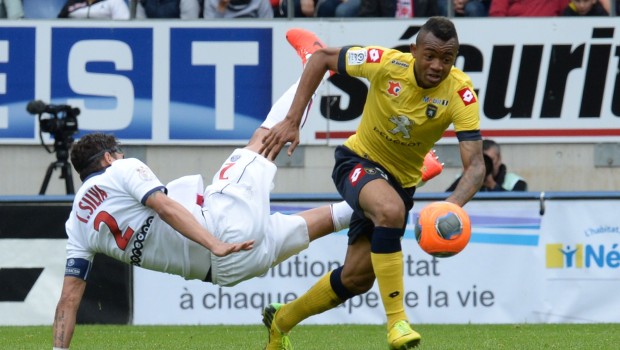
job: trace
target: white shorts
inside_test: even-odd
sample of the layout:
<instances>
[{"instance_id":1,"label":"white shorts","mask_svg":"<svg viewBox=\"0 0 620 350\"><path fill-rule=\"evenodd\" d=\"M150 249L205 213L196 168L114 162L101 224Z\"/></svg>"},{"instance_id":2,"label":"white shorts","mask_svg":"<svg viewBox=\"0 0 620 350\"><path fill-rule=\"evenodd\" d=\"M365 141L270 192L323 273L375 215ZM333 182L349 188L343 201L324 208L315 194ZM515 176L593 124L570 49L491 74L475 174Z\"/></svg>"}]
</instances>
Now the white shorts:
<instances>
[{"instance_id":1,"label":"white shorts","mask_svg":"<svg viewBox=\"0 0 620 350\"><path fill-rule=\"evenodd\" d=\"M256 240L252 250L231 254L225 257L212 256L211 263L212 283L224 286L232 286L244 280L266 273L269 268L308 247L309 243L308 229L304 219L296 215L270 214L270 191L277 167L259 154L245 149L236 149L213 177L213 182L205 191L204 213L207 221L207 226L216 237L225 242L239 242L247 240Z\"/></svg>"}]
</instances>

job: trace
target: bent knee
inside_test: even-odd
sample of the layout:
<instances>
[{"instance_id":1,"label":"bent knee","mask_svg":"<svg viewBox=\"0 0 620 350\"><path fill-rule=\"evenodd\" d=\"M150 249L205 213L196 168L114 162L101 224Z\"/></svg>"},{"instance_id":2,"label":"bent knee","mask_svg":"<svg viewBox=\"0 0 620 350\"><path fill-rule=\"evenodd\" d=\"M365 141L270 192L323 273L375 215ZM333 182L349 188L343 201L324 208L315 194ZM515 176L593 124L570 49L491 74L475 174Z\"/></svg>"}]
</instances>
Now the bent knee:
<instances>
[{"instance_id":1,"label":"bent knee","mask_svg":"<svg viewBox=\"0 0 620 350\"><path fill-rule=\"evenodd\" d=\"M342 278L342 283L349 292L355 295L362 294L368 292L372 288L374 284L375 278L374 274L354 275L348 276L344 273L341 278Z\"/></svg>"},{"instance_id":2,"label":"bent knee","mask_svg":"<svg viewBox=\"0 0 620 350\"><path fill-rule=\"evenodd\" d=\"M395 227L399 227L403 225L405 221L405 208L403 202L398 202L394 203L385 204L380 210L375 210L370 213L367 213L369 217L373 222L375 226Z\"/></svg>"}]
</instances>

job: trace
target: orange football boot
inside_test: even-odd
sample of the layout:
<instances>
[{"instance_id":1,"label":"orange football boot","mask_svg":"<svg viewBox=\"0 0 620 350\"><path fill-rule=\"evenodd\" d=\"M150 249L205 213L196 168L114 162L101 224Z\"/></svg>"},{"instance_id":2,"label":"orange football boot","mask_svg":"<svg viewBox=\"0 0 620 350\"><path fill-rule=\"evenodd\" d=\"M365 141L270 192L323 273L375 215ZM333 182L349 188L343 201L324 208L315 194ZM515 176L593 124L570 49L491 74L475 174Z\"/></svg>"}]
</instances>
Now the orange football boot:
<instances>
[{"instance_id":1,"label":"orange football boot","mask_svg":"<svg viewBox=\"0 0 620 350\"><path fill-rule=\"evenodd\" d=\"M309 57L315 52L320 49L327 47L313 32L304 29L298 28L294 28L287 31L286 35L286 39L297 52L302 61L302 64L305 66ZM330 70L330 76L336 73Z\"/></svg>"}]
</instances>

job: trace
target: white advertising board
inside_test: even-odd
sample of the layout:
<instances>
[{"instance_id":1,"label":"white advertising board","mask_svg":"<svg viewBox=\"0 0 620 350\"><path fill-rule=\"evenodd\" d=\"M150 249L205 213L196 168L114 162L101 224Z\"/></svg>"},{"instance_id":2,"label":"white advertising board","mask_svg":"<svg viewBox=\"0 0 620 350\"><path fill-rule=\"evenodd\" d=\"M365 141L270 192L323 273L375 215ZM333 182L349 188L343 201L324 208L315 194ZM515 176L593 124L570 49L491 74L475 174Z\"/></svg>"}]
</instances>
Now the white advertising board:
<instances>
[{"instance_id":1,"label":"white advertising board","mask_svg":"<svg viewBox=\"0 0 620 350\"><path fill-rule=\"evenodd\" d=\"M545 215L540 216L538 201L474 201L465 206L472 219L472 239L467 248L459 255L448 258L434 258L421 251L409 226L403 242L405 261L405 310L414 323L523 323L620 322L620 302L614 293L620 286L620 222L613 208L618 205L609 201L549 201ZM267 275L243 282L234 287L225 288L198 281L186 281L178 277L134 268L134 324L253 324L261 322L260 312L262 307L270 302L287 302L301 295L325 273L343 263L347 240L345 231L314 241L309 249L271 269ZM376 284L370 292L347 301L339 307L306 320L306 324L333 324L344 323L377 324L386 322ZM425 203L417 202L415 208L422 208Z\"/></svg>"},{"instance_id":2,"label":"white advertising board","mask_svg":"<svg viewBox=\"0 0 620 350\"><path fill-rule=\"evenodd\" d=\"M105 22L77 21L1 21L0 37L0 143L39 144L37 119L25 111L30 100L80 108L77 136L94 131L113 132L127 144L243 144L264 118L273 102L297 79L302 69L300 60L285 39L286 30L301 25L290 21L125 21ZM616 18L520 18L472 20L455 19L461 45L456 65L470 75L478 95L483 135L507 143L598 142L616 141L620 133L620 81L617 77L619 23ZM319 88L317 100L302 134L304 144L339 144L357 128L367 88L365 81L336 74ZM317 33L328 46L375 45L408 50L424 20L398 21L392 19L350 20L302 22L304 27ZM457 143L453 133L448 132L442 143ZM50 141L50 134L42 133L46 142Z\"/></svg>"},{"instance_id":3,"label":"white advertising board","mask_svg":"<svg viewBox=\"0 0 620 350\"><path fill-rule=\"evenodd\" d=\"M0 270L9 269L24 271L20 278L32 280L33 284L26 283L21 285L28 289L19 291L20 297L14 300L0 300L0 325L42 325L51 324L54 318L55 306L59 300L65 266L65 261L62 257L66 255L66 239L0 239ZM26 274L25 270L41 271L33 276Z\"/></svg>"}]
</instances>

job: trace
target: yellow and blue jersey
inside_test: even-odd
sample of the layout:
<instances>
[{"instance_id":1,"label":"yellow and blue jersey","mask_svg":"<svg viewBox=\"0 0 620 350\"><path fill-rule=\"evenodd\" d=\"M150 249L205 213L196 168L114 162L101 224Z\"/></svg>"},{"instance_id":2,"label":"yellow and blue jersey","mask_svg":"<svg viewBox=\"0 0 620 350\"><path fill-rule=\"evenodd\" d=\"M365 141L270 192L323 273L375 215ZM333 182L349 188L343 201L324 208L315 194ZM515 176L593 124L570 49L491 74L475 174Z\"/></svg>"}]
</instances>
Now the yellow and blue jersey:
<instances>
[{"instance_id":1,"label":"yellow and blue jersey","mask_svg":"<svg viewBox=\"0 0 620 350\"><path fill-rule=\"evenodd\" d=\"M355 133L345 141L344 145L363 157L380 164L405 188L415 186L420 180L424 157L442 136L447 128L452 124L460 141L481 139L480 130L479 104L470 77L454 66L448 77L434 88L425 89L417 85L413 69L415 60L412 54L377 46L343 48L340 54L338 66L339 73L367 79L370 83L367 99L360 123Z\"/></svg>"}]
</instances>

